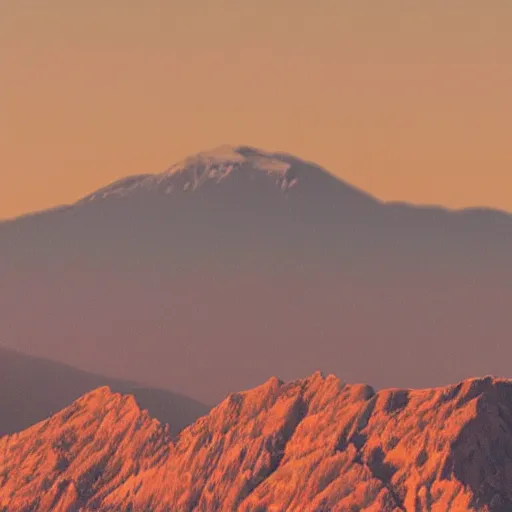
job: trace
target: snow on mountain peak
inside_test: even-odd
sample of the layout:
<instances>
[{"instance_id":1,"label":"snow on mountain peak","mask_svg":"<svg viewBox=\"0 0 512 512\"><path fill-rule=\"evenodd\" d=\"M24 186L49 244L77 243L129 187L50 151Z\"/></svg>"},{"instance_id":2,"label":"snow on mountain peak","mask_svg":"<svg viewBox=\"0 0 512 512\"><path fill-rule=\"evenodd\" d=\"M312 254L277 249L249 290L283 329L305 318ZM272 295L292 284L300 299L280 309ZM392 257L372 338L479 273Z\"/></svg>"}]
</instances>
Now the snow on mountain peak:
<instances>
[{"instance_id":1,"label":"snow on mountain peak","mask_svg":"<svg viewBox=\"0 0 512 512\"><path fill-rule=\"evenodd\" d=\"M162 176L166 176L185 171L194 171L201 170L206 172L213 171L206 177L215 178L221 178L226 176L233 170L243 166L247 166L256 171L263 171L271 174L282 175L289 169L291 165L278 158L273 155L257 149L242 146L236 147L225 145L207 151L201 152L191 156L169 168Z\"/></svg>"},{"instance_id":2,"label":"snow on mountain peak","mask_svg":"<svg viewBox=\"0 0 512 512\"><path fill-rule=\"evenodd\" d=\"M156 174L147 174L128 177L117 181L97 191L83 199L81 203L104 199L111 197L124 197L143 190L155 190L168 194L179 190L184 191L194 190L207 182L221 182L233 173L242 170L250 179L262 174L272 179L280 189L286 190L294 186L297 182L297 177L289 171L292 166L283 156L267 153L261 150L245 146L234 147L227 145L223 145L208 151L204 151L188 157L182 161L173 165L163 172Z\"/></svg>"}]
</instances>

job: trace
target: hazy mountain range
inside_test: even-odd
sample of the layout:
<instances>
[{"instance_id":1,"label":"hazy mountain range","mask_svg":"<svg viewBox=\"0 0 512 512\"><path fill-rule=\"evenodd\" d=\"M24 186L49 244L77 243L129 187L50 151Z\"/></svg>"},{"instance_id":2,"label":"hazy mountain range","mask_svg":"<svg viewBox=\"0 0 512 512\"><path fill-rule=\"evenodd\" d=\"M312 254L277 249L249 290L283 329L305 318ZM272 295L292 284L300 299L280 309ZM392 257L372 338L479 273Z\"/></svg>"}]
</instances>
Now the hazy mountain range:
<instances>
[{"instance_id":1,"label":"hazy mountain range","mask_svg":"<svg viewBox=\"0 0 512 512\"><path fill-rule=\"evenodd\" d=\"M439 385L479 374L510 375L512 316L512 215L482 208L459 211L382 202L347 184L317 166L288 155L267 153L249 147L225 147L191 157L162 173L130 177L103 188L74 204L0 223L0 341L3 346L66 362L87 370L175 390L211 404L235 390L250 387L276 374L292 380L320 369L343 376L347 381L372 382L378 387L399 386L410 387Z\"/></svg>"},{"instance_id":2,"label":"hazy mountain range","mask_svg":"<svg viewBox=\"0 0 512 512\"><path fill-rule=\"evenodd\" d=\"M112 511L241 512L348 512L453 511L504 512L512 510L512 381L489 378L468 380L452 386L420 390L392 389L376 392L367 385L345 385L332 375L325 378L318 374L286 384L274 377L251 391L233 394L173 439L168 429L139 408L133 397L115 394L105 387L89 393L54 416L20 433L0 438L0 509L9 511L30 512Z\"/></svg>"},{"instance_id":3,"label":"hazy mountain range","mask_svg":"<svg viewBox=\"0 0 512 512\"><path fill-rule=\"evenodd\" d=\"M136 383L118 380L79 370L70 366L0 348L0 436L19 431L47 418L87 392L102 386L108 386L112 391L132 394L140 405L158 420L169 425L172 433L177 433L200 417L208 412L210 408L190 398L165 390L143 386Z\"/></svg>"}]
</instances>

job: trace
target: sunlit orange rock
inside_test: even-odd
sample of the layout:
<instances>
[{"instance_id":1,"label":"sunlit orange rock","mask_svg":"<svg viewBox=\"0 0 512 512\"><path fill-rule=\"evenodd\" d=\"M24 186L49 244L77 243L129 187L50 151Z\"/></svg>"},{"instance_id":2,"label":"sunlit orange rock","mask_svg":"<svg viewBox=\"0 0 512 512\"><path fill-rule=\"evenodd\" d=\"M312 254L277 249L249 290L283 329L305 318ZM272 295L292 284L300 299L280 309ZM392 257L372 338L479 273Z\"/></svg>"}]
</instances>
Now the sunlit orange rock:
<instances>
[{"instance_id":1,"label":"sunlit orange rock","mask_svg":"<svg viewBox=\"0 0 512 512\"><path fill-rule=\"evenodd\" d=\"M89 510L112 511L301 511L377 512L382 511L512 511L512 382L493 378L471 379L452 386L421 390L390 389L377 392L365 385L344 385L335 377L318 374L286 384L275 378L252 390L233 394L173 440L167 427L150 418L130 396L121 396L104 387L89 393L53 417L22 432L0 439L0 509L11 511L68 511Z\"/></svg>"}]
</instances>

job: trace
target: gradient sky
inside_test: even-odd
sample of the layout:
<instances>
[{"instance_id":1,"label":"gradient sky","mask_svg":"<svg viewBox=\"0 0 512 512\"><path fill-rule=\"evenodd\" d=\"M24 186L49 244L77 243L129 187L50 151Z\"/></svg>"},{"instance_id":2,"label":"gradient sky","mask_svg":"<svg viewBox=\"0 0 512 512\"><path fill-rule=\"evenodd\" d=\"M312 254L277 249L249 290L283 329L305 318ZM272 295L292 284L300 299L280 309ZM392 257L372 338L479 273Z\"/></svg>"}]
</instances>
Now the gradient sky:
<instances>
[{"instance_id":1,"label":"gradient sky","mask_svg":"<svg viewBox=\"0 0 512 512\"><path fill-rule=\"evenodd\" d=\"M487 205L512 211L512 0L349 1L339 0L87 0L0 0L0 218L72 201L117 178L133 173L158 172L189 154L223 144L247 144L270 150L283 150L315 162L382 199L442 204L452 207Z\"/></svg>"}]
</instances>

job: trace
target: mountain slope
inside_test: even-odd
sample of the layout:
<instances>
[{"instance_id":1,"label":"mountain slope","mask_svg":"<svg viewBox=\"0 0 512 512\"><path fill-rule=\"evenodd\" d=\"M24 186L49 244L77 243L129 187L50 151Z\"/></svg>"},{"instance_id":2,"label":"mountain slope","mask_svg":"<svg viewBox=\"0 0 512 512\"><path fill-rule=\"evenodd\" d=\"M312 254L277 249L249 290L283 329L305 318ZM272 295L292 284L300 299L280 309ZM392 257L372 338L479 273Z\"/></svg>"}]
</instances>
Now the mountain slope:
<instances>
[{"instance_id":1,"label":"mountain slope","mask_svg":"<svg viewBox=\"0 0 512 512\"><path fill-rule=\"evenodd\" d=\"M512 505L512 454L509 448L512 441L512 382L490 378L468 380L450 387L419 390L391 389L375 393L368 385L344 385L332 375L326 378L319 374L286 384L274 377L254 390L233 394L173 440L165 427L140 410L131 397L122 397L104 388L91 392L55 416L19 434L0 439L0 506L13 510L88 510L265 511L423 511L507 511Z\"/></svg>"},{"instance_id":2,"label":"mountain slope","mask_svg":"<svg viewBox=\"0 0 512 512\"><path fill-rule=\"evenodd\" d=\"M26 428L52 415L89 391L102 386L109 386L113 391L132 394L143 409L147 409L152 416L165 423L169 423L173 433L176 433L209 411L209 407L187 397L161 389L147 387L90 373L59 363L0 348L0 435L9 434Z\"/></svg>"},{"instance_id":3,"label":"mountain slope","mask_svg":"<svg viewBox=\"0 0 512 512\"><path fill-rule=\"evenodd\" d=\"M444 209L383 203L341 181L315 165L291 156L243 147L223 148L190 157L160 174L129 177L92 194L73 205L0 224L0 338L5 346L58 360L104 374L139 381L150 378L153 385L178 391L212 404L234 389L248 388L277 373L289 380L317 369L346 375L348 380L373 382L379 387L421 387L450 382L477 374L508 375L512 347L504 343L512 329L509 305L512 301L512 215L484 210L449 211Z\"/></svg>"}]
</instances>

